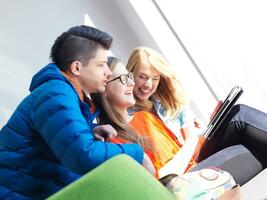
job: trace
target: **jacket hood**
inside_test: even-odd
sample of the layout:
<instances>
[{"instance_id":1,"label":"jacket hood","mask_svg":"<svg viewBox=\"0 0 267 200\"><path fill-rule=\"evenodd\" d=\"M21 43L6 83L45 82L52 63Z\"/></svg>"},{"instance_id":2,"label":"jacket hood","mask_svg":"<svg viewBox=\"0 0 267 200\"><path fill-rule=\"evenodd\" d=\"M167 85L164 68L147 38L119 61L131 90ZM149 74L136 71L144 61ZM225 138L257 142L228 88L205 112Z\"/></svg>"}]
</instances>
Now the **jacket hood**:
<instances>
[{"instance_id":1,"label":"jacket hood","mask_svg":"<svg viewBox=\"0 0 267 200\"><path fill-rule=\"evenodd\" d=\"M31 93L35 88L36 88L46 82L50 80L66 80L64 76L62 74L59 69L55 64L51 63L49 64L43 68L38 72L34 75L31 81L30 87L29 89Z\"/></svg>"}]
</instances>

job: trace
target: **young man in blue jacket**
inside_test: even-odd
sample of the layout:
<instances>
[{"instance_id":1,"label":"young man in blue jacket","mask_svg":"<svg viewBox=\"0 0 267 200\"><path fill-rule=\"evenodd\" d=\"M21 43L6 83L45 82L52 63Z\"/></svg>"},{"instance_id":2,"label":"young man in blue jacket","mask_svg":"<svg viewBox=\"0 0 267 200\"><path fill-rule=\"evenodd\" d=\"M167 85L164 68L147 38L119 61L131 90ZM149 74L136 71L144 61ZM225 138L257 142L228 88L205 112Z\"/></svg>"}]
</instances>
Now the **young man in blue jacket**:
<instances>
[{"instance_id":1,"label":"young man in blue jacket","mask_svg":"<svg viewBox=\"0 0 267 200\"><path fill-rule=\"evenodd\" d=\"M149 163L144 157L144 152L138 144L128 144L118 145L96 140L93 135L94 130L99 133L112 128L103 126L93 128L93 121L99 111L90 104L89 94L97 92L104 92L107 78L111 73L106 63L107 59L107 54L112 42L112 38L109 34L88 26L76 26L61 34L56 40L51 49L51 58L53 63L47 65L34 75L30 87L30 93L19 105L7 123L0 132L0 199L43 199L54 193L113 156L123 153L128 155L140 163Z\"/></svg>"}]
</instances>

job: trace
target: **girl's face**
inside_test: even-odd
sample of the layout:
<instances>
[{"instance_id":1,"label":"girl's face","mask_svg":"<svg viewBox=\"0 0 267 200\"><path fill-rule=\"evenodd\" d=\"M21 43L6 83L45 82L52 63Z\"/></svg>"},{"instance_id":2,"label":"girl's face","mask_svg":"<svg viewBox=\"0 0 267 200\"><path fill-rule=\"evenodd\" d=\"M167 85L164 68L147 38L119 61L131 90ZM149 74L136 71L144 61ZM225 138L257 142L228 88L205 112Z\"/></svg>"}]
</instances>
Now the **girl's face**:
<instances>
[{"instance_id":1,"label":"girl's face","mask_svg":"<svg viewBox=\"0 0 267 200\"><path fill-rule=\"evenodd\" d=\"M147 100L154 94L157 89L158 85L160 81L160 74L155 68L150 66L150 64L146 63L139 63L136 65L135 72L135 79L134 94L137 99L142 100Z\"/></svg>"},{"instance_id":2,"label":"girl's face","mask_svg":"<svg viewBox=\"0 0 267 200\"><path fill-rule=\"evenodd\" d=\"M135 104L135 100L133 94L133 89L135 84L133 79L133 74L128 72L126 68L122 63L118 63L115 67L112 74L108 78L105 94L108 100L112 107L120 109L126 109L134 105Z\"/></svg>"}]
</instances>

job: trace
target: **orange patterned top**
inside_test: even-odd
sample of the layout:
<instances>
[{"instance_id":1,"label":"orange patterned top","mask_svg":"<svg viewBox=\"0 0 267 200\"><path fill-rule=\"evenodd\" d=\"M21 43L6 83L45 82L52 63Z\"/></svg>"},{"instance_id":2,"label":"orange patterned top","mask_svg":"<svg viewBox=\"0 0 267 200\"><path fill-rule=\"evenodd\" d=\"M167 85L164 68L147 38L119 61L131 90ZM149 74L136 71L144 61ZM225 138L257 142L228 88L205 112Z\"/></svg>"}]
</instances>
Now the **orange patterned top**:
<instances>
[{"instance_id":1,"label":"orange patterned top","mask_svg":"<svg viewBox=\"0 0 267 200\"><path fill-rule=\"evenodd\" d=\"M176 137L166 126L154 113L145 111L134 112L134 116L129 125L134 129L136 133L145 138L149 143L151 147L152 151L144 150L148 155L152 161L157 172L161 168L178 153L182 146L179 142ZM186 170L186 171L196 164L195 160L192 158ZM127 142L115 137L111 142L118 143L123 143ZM186 140L184 133L182 132L183 139ZM198 145L197 151L200 149ZM179 131L181 130L176 130Z\"/></svg>"}]
</instances>

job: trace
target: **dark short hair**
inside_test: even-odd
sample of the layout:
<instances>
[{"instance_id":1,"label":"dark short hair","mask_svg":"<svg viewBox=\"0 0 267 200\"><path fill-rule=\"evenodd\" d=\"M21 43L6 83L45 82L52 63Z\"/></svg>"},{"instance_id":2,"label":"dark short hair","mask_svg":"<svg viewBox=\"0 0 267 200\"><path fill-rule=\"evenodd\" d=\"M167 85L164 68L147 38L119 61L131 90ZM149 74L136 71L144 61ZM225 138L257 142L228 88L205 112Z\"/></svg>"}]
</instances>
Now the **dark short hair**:
<instances>
[{"instance_id":1,"label":"dark short hair","mask_svg":"<svg viewBox=\"0 0 267 200\"><path fill-rule=\"evenodd\" d=\"M113 39L108 33L99 30L93 27L83 25L77 26L71 28L67 31L62 33L55 41L51 49L50 56L52 60L62 71L66 71L68 67L73 61L77 60L81 62L82 64L86 65L89 61L94 55L97 49L102 48L106 49L106 50L110 49Z\"/></svg>"}]
</instances>

